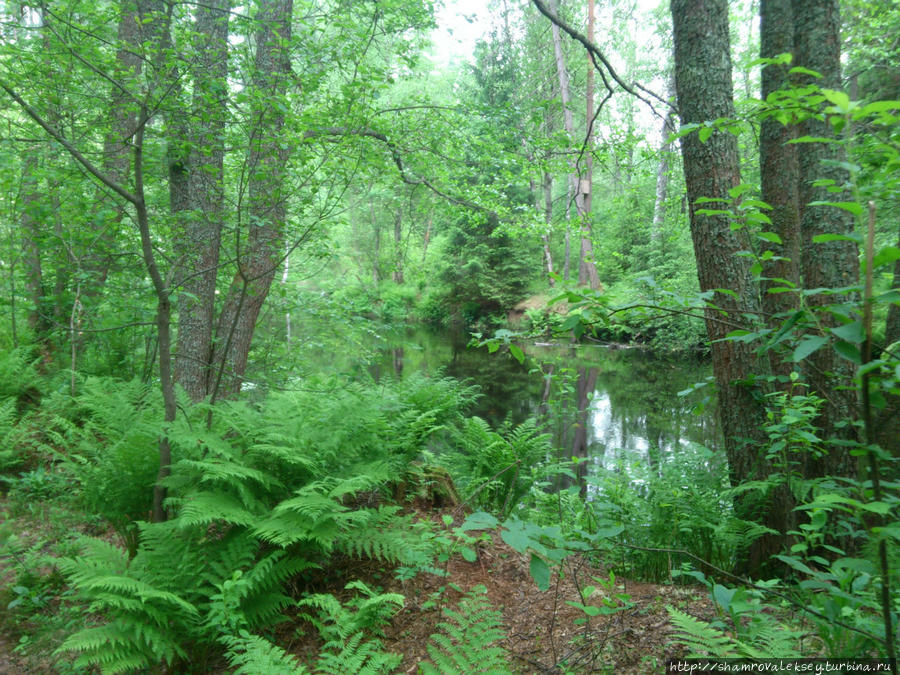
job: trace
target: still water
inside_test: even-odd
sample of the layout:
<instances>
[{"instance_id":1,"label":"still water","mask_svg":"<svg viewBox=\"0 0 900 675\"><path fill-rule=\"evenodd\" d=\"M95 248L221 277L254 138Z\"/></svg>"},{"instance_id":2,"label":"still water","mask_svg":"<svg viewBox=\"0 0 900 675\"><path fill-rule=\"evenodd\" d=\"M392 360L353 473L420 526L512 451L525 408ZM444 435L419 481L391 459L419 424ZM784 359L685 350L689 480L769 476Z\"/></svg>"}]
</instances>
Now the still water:
<instances>
[{"instance_id":1,"label":"still water","mask_svg":"<svg viewBox=\"0 0 900 675\"><path fill-rule=\"evenodd\" d=\"M585 458L607 468L636 462L652 469L692 442L714 449L721 444L709 386L679 396L712 375L708 362L691 356L661 356L637 349L616 349L592 345L522 345L527 357L523 365L502 350L490 355L487 350L467 346L469 335L436 333L421 329L386 337L386 345L368 372L376 380L386 376L404 377L413 372L441 373L479 385L483 395L471 412L489 421L495 427L506 421L516 425L529 417L537 417L551 432L556 446L566 455Z\"/></svg>"}]
</instances>

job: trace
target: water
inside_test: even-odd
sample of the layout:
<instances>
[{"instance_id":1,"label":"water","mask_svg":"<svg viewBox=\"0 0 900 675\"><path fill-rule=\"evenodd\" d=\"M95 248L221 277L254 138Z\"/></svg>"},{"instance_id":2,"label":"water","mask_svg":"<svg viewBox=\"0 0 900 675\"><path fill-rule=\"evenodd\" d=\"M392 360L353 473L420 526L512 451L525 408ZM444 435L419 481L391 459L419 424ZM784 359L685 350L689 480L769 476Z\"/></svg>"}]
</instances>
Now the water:
<instances>
[{"instance_id":1,"label":"water","mask_svg":"<svg viewBox=\"0 0 900 675\"><path fill-rule=\"evenodd\" d=\"M388 374L401 377L416 371L439 373L471 381L480 386L483 396L471 412L497 426L505 421L517 424L532 416L545 422L562 454L583 458L608 468L636 462L652 470L692 442L714 449L721 444L708 386L684 396L678 394L711 376L709 362L689 356L661 356L637 349L616 349L591 345L522 345L527 357L523 365L504 352L489 354L486 349L467 348L468 335L440 333L420 329L389 337L379 359L369 369L376 380Z\"/></svg>"}]
</instances>

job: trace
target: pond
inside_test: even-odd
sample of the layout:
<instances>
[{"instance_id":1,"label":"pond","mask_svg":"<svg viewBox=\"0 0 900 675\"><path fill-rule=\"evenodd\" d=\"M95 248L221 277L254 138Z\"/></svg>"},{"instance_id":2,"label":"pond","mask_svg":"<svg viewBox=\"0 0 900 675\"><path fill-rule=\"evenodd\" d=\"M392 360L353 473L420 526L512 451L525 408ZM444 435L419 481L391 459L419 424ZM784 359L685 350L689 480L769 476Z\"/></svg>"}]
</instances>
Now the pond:
<instances>
[{"instance_id":1,"label":"pond","mask_svg":"<svg viewBox=\"0 0 900 675\"><path fill-rule=\"evenodd\" d=\"M386 346L368 369L375 381L387 375L402 377L419 370L429 374L441 373L476 383L484 394L471 412L497 427L505 421L517 424L532 416L546 424L563 456L584 458L608 469L636 464L652 470L692 443L715 449L721 445L709 387L702 387L687 394L679 394L712 376L708 361L689 355L661 356L639 349L625 349L594 345L522 345L527 357L522 365L503 350L490 355L485 348L468 347L468 334L436 333L419 328L404 333L386 336Z\"/></svg>"}]
</instances>

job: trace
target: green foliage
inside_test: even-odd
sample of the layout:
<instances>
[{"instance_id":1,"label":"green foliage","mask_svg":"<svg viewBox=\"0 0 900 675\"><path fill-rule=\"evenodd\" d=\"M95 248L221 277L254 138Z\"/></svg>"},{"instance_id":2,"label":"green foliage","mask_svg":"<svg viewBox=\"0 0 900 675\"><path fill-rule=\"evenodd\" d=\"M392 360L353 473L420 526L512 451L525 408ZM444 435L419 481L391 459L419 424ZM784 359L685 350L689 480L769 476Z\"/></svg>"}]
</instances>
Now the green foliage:
<instances>
[{"instance_id":1,"label":"green foliage","mask_svg":"<svg viewBox=\"0 0 900 675\"><path fill-rule=\"evenodd\" d=\"M505 649L497 644L506 637L500 612L492 608L483 586L476 586L460 600L456 609L444 608L445 620L437 624L441 632L433 634L427 648L432 662L424 662L419 665L424 675L436 675L440 673L512 673L508 660L508 655Z\"/></svg>"},{"instance_id":2,"label":"green foliage","mask_svg":"<svg viewBox=\"0 0 900 675\"><path fill-rule=\"evenodd\" d=\"M799 658L806 655L799 648L797 641L801 634L786 628L772 617L758 611L753 615L754 620L746 624L738 623L739 631L737 636L727 635L723 628L695 618L669 605L666 609L671 621L676 630L674 640L689 650L688 658L749 658L753 659L776 658Z\"/></svg>"},{"instance_id":3,"label":"green foliage","mask_svg":"<svg viewBox=\"0 0 900 675\"><path fill-rule=\"evenodd\" d=\"M357 595L342 605L333 595L319 594L307 597L298 602L298 606L318 609L318 616L307 614L300 615L316 627L325 642L316 665L316 671L336 675L347 673L379 673L390 672L397 667L402 659L401 655L383 652L380 637L383 626L405 601L402 595L394 593L378 593L360 581L354 581L347 585L346 589L358 591Z\"/></svg>"},{"instance_id":4,"label":"green foliage","mask_svg":"<svg viewBox=\"0 0 900 675\"><path fill-rule=\"evenodd\" d=\"M550 452L550 437L540 431L532 419L514 427L493 431L485 421L475 416L465 420L454 436L454 447L452 451L444 454L441 459L450 467L464 495L476 504L505 515L516 509L525 496L542 476L545 461Z\"/></svg>"},{"instance_id":5,"label":"green foliage","mask_svg":"<svg viewBox=\"0 0 900 675\"><path fill-rule=\"evenodd\" d=\"M295 603L282 591L287 580L325 563L334 552L425 569L437 545L397 507L380 502L408 464L445 425L457 425L461 407L474 393L444 378L413 378L378 390L360 386L348 387L328 399L301 393L270 395L260 407L235 402L193 407L167 431L175 458L168 480L170 521L156 524L139 523L133 556L99 540L84 540L84 554L59 564L80 599L107 622L70 635L60 650L79 653L77 663L116 672L197 657L198 651L216 642L225 646L234 665L248 672L259 663L272 661L290 669L289 659L255 633L281 620L285 609ZM318 669L329 672L381 672L396 665L397 659L361 635L386 619L386 609L402 602L400 595L379 595L357 583L365 598L351 605L353 618L321 595L300 603L326 612L317 621L327 646ZM104 412L95 408L93 391L89 386L76 407L85 431L81 438L99 441L91 455L81 454L74 468L83 480L106 461L116 462L118 447L138 445L142 437L152 451L155 439L139 423L148 404L135 388L123 388ZM148 486L131 484L130 489L146 495ZM213 412L211 429L203 427L207 412Z\"/></svg>"},{"instance_id":6,"label":"green foliage","mask_svg":"<svg viewBox=\"0 0 900 675\"><path fill-rule=\"evenodd\" d=\"M256 675L262 673L269 675L302 675L308 671L284 650L263 637L243 631L237 636L229 636L222 639L228 648L227 655L231 666L235 668L234 675Z\"/></svg>"}]
</instances>

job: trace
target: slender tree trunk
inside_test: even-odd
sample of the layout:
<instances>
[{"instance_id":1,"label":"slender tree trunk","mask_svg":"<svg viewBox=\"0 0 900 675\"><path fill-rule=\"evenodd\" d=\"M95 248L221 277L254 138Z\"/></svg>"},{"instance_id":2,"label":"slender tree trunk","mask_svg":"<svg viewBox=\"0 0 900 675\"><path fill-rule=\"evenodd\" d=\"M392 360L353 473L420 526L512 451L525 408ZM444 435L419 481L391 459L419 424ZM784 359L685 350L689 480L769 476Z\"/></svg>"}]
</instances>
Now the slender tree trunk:
<instances>
[{"instance_id":1,"label":"slender tree trunk","mask_svg":"<svg viewBox=\"0 0 900 675\"><path fill-rule=\"evenodd\" d=\"M743 324L743 313L758 314L760 306L745 259L736 255L749 247L731 228L727 217L697 213L704 208L728 208L732 201L727 191L740 183L737 142L733 135L717 131L703 144L696 133L682 138L683 164L690 208L691 231L701 292L714 291L713 302L716 307L706 309L706 327L711 346L713 367L719 394L719 410L732 484L736 485L749 478L757 477L760 469L759 444L764 438L765 413L756 396L752 382L754 375L762 373L761 362L749 344L722 340L728 332ZM676 90L682 124L734 117L727 0L670 0L674 31ZM754 521L759 514L750 500L738 499L735 503L736 514L742 518ZM747 572L756 573L763 561L752 546L743 564ZM721 204L696 204L699 198L717 198ZM732 293L723 293L715 289L727 289Z\"/></svg>"},{"instance_id":2,"label":"slender tree trunk","mask_svg":"<svg viewBox=\"0 0 900 675\"><path fill-rule=\"evenodd\" d=\"M796 126L783 124L772 117L761 122L760 140L761 198L773 208L768 214L772 221L771 230L781 239L781 244L774 242L767 244L777 256L767 267L766 274L770 279L764 283L762 300L764 312L770 325L776 326L786 319L788 313L799 309L799 299L801 255L798 193L799 173L796 146L789 142L796 137ZM761 58L772 58L780 54L794 52L793 14L790 0L762 0L760 8L761 20ZM764 101L769 95L788 84L787 68L768 64L762 71L762 97ZM793 366L773 350L770 354L771 367L776 374L787 377ZM798 289L797 293L771 293L769 289L785 286L784 281Z\"/></svg>"},{"instance_id":3,"label":"slender tree trunk","mask_svg":"<svg viewBox=\"0 0 900 675\"><path fill-rule=\"evenodd\" d=\"M394 222L394 268L392 274L392 279L396 284L400 284L404 283L403 268L402 223L402 209L397 209L395 213Z\"/></svg>"},{"instance_id":4,"label":"slender tree trunk","mask_svg":"<svg viewBox=\"0 0 900 675\"><path fill-rule=\"evenodd\" d=\"M374 199L371 195L369 200L370 214L370 219L374 232L374 247L372 265L372 279L373 285L377 286L380 280L380 259L381 237L381 227L378 221L374 205Z\"/></svg>"},{"instance_id":5,"label":"slender tree trunk","mask_svg":"<svg viewBox=\"0 0 900 675\"><path fill-rule=\"evenodd\" d=\"M891 453L895 457L900 457L900 394L888 395L887 405L878 415L876 425L876 439L881 447ZM900 305L893 303L889 307L885 330L885 348L900 343ZM892 288L900 290L900 259L894 264ZM899 234L896 246L900 247L900 236Z\"/></svg>"},{"instance_id":6,"label":"slender tree trunk","mask_svg":"<svg viewBox=\"0 0 900 675\"><path fill-rule=\"evenodd\" d=\"M428 247L430 242L431 231L433 220L433 214L429 213L426 225L424 236L422 255L422 262L424 263L426 260Z\"/></svg>"},{"instance_id":7,"label":"slender tree trunk","mask_svg":"<svg viewBox=\"0 0 900 675\"><path fill-rule=\"evenodd\" d=\"M146 47L157 37L163 8L161 0L120 0L115 68L113 78L117 84L110 88L107 126L103 141L103 157L101 167L104 174L117 183L123 185L129 184L132 170L134 135L136 131L139 105L129 84L137 81L144 69ZM100 296L115 255L115 235L126 213L126 205L103 189L98 189L95 194L95 211L90 220L92 235L90 246L78 255L82 273L90 276L90 282L83 284L83 295L90 301Z\"/></svg>"},{"instance_id":8,"label":"slender tree trunk","mask_svg":"<svg viewBox=\"0 0 900 675\"><path fill-rule=\"evenodd\" d=\"M824 288L835 289L856 285L859 279L858 246L850 241L812 242L815 236L825 234L850 235L855 227L852 215L838 208L810 205L815 201L837 201L838 197L822 181L833 181L833 185L844 186L850 178L842 165L846 160L845 147L836 143L805 143L798 146L800 180L799 199L801 206L800 221L803 253L802 270L804 285L807 289ZM840 24L837 0L793 0L795 54L797 65L816 71L823 76L814 82L822 88L841 89L840 63ZM825 437L856 438L852 427L837 428L836 423L854 418L857 411L856 389L850 385L846 389L836 388L834 384L851 385L856 370L853 364L837 355L833 349L823 347L806 359L805 376L811 392L826 400L818 421ZM827 457L811 462L811 475L833 475L852 476L856 474L855 463L845 448L832 447ZM810 117L801 124L798 134L816 137L833 137L833 130L828 122ZM819 294L808 296L807 302L814 309L845 300L855 300L857 293ZM818 316L826 330L838 324L830 312L819 312Z\"/></svg>"},{"instance_id":9,"label":"slender tree trunk","mask_svg":"<svg viewBox=\"0 0 900 675\"><path fill-rule=\"evenodd\" d=\"M248 209L249 231L245 250L239 251L238 270L231 284L218 324L213 365L209 387L213 400L219 395L232 396L239 392L246 367L252 338L259 313L280 263L285 244L286 207L287 197L284 186L289 144L283 139L290 69L289 47L291 39L292 0L270 0L262 4L257 19L259 25L252 83L253 97L252 112L253 126L248 159Z\"/></svg>"},{"instance_id":10,"label":"slender tree trunk","mask_svg":"<svg viewBox=\"0 0 900 675\"><path fill-rule=\"evenodd\" d=\"M550 246L550 239L549 235L552 224L552 214L553 208L552 199L553 177L551 173L545 172L543 175L543 193L544 203L543 210L546 229L542 236L545 260L547 268L549 284L552 288L555 284L553 277L554 272L552 256Z\"/></svg>"},{"instance_id":11,"label":"slender tree trunk","mask_svg":"<svg viewBox=\"0 0 900 675\"><path fill-rule=\"evenodd\" d=\"M594 105L594 71L593 62L589 57L587 67L586 96L586 109L585 172L579 183L581 189L584 193L583 204L583 210L581 214L581 251L579 271L579 284L588 284L594 290L600 288L599 276L593 258L592 229L592 187L593 165L593 127ZM595 7L594 0L588 0L588 14L587 37L590 42L594 42L594 29Z\"/></svg>"},{"instance_id":12,"label":"slender tree trunk","mask_svg":"<svg viewBox=\"0 0 900 675\"><path fill-rule=\"evenodd\" d=\"M651 241L657 249L661 239L661 233L665 218L665 208L668 191L668 184L670 167L671 145L669 138L675 130L675 117L674 110L670 109L664 117L661 128L661 138L656 179L656 189L654 207L654 212L651 229ZM675 95L674 71L667 77L667 99L671 100Z\"/></svg>"},{"instance_id":13,"label":"slender tree trunk","mask_svg":"<svg viewBox=\"0 0 900 675\"><path fill-rule=\"evenodd\" d=\"M581 235L579 265L579 283L590 283L592 288L599 288L599 279L592 257L592 251L590 217L590 172L586 179L580 179L576 171L575 162L571 160L568 181L570 198L574 198L575 205L581 224ZM570 101L569 77L562 48L560 29L555 22L551 22L556 66L564 118L564 128L570 140L574 140L575 136L573 113L569 105ZM591 84L589 102L591 110L588 117L589 122L593 114L593 89ZM590 133L587 142L587 161L591 161ZM567 235L567 249L566 262L568 263L569 240ZM593 65L591 64L589 71L592 84ZM558 12L555 3L552 11Z\"/></svg>"},{"instance_id":14,"label":"slender tree trunk","mask_svg":"<svg viewBox=\"0 0 900 675\"><path fill-rule=\"evenodd\" d=\"M49 358L49 344L51 325L48 315L47 299L45 295L41 254L42 206L43 195L40 189L36 176L38 172L38 155L31 148L23 159L20 196L22 240L25 277L25 291L29 300L28 323L36 343L39 345L44 359Z\"/></svg>"}]
</instances>

